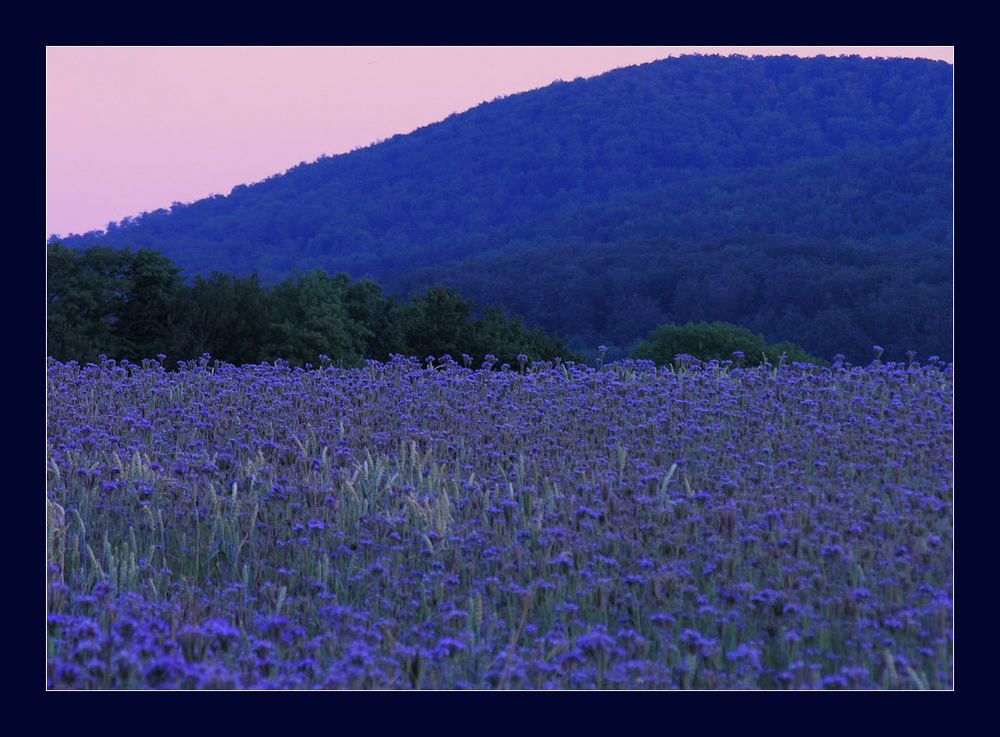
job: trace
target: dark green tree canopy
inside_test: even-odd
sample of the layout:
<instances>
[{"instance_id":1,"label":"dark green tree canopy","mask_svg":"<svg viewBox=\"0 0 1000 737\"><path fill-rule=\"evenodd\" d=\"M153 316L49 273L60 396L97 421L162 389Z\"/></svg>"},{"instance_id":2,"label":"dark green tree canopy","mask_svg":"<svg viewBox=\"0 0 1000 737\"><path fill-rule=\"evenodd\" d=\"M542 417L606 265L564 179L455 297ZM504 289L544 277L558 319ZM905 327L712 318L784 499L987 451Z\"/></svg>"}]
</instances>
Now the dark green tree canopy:
<instances>
[{"instance_id":1,"label":"dark green tree canopy","mask_svg":"<svg viewBox=\"0 0 1000 737\"><path fill-rule=\"evenodd\" d=\"M370 279L353 281L344 273L331 276L318 269L292 276L271 287L263 287L255 273L245 278L215 271L209 278L197 277L188 286L178 277L178 268L160 254L147 250L132 251L97 247L74 252L56 243L48 245L48 354L61 361L95 362L100 355L137 362L163 354L175 361L196 359L206 353L229 363L242 364L282 359L293 365L320 365L325 359L340 367L362 366L366 359L387 360L394 354L439 358L445 354L478 367L488 353L514 366L520 354L536 361L562 357L583 360L567 348L565 341L536 328L528 331L520 318L508 318L501 307L480 308L454 290L436 285L404 301L383 297L381 285Z\"/></svg>"},{"instance_id":2,"label":"dark green tree canopy","mask_svg":"<svg viewBox=\"0 0 1000 737\"><path fill-rule=\"evenodd\" d=\"M651 332L648 340L640 342L632 352L632 358L652 360L661 365L675 364L678 356L689 356L704 361L716 360L733 362L738 365L755 365L766 361L776 365L781 361L822 363L819 359L809 355L799 347L788 342L767 346L762 335L757 335L745 328L718 321L708 323L689 323L683 326L672 324L661 325Z\"/></svg>"},{"instance_id":3,"label":"dark green tree canopy","mask_svg":"<svg viewBox=\"0 0 1000 737\"><path fill-rule=\"evenodd\" d=\"M163 255L148 249L131 250L93 247L81 252L72 251L55 242L47 246L48 278L47 298L48 354L60 360L96 360L101 353L132 360L153 355L168 342L172 331L171 306L182 285L179 268Z\"/></svg>"}]
</instances>

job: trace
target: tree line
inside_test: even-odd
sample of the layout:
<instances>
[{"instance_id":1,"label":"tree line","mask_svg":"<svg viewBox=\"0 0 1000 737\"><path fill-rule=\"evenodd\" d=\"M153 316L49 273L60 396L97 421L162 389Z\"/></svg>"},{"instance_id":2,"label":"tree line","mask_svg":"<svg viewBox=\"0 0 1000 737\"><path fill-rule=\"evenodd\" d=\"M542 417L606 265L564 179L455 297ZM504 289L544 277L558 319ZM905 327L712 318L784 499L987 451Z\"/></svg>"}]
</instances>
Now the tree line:
<instances>
[{"instance_id":1,"label":"tree line","mask_svg":"<svg viewBox=\"0 0 1000 737\"><path fill-rule=\"evenodd\" d=\"M403 299L383 296L381 285L371 279L352 280L344 273L331 276L318 269L286 278L272 287L263 286L256 274L241 277L219 272L186 283L171 260L151 249L115 249L97 246L79 252L55 243L48 245L47 354L60 361L96 362L101 356L138 363L154 356L169 367L208 354L219 360L239 365L284 360L297 367L329 363L343 367L361 366L368 359L387 361L393 354L439 358L446 355L475 368L483 364L520 366L526 361L584 361L584 357L570 349L564 339L525 325L521 317L509 317L503 307L479 306L453 289L437 285ZM767 346L762 336L730 323L714 322L683 325L661 324L631 352L631 357L670 365L680 353L704 360L732 360L741 365L780 360L821 362L790 342Z\"/></svg>"},{"instance_id":2,"label":"tree line","mask_svg":"<svg viewBox=\"0 0 1000 737\"><path fill-rule=\"evenodd\" d=\"M446 354L478 367L489 353L497 364L518 365L520 355L532 360L583 360L567 348L565 341L538 328L528 329L521 318L508 316L502 307L480 307L454 290L435 285L405 299L383 296L382 287L372 279L353 280L343 272L332 276L318 269L292 275L272 286L263 286L256 273L242 277L220 272L185 282L173 261L151 249L118 249L96 246L78 252L53 242L47 246L47 355L61 361L95 362L101 355L135 362L163 355L168 366L206 354L236 365L284 360L293 365L319 364L321 355L340 367L362 366L366 359L388 360L392 354L441 357Z\"/></svg>"}]
</instances>

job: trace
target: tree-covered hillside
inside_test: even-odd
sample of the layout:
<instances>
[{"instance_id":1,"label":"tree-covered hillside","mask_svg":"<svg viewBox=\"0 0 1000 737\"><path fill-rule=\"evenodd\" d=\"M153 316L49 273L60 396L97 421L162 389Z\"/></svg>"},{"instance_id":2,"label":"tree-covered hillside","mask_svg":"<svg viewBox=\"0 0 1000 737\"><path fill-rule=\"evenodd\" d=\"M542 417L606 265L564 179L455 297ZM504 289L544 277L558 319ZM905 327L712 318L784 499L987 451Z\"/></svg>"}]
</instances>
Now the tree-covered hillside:
<instances>
[{"instance_id":1,"label":"tree-covered hillside","mask_svg":"<svg viewBox=\"0 0 1000 737\"><path fill-rule=\"evenodd\" d=\"M952 66L941 62L896 59L686 56L615 71L493 101L411 133L341 156L324 158L224 195L139 216L95 233L61 239L71 249L97 245L155 249L191 275L223 271L245 276L256 271L267 285L312 269L376 279L393 292L409 293L441 282L482 304L504 304L531 323L566 336L582 351L604 342L623 356L658 323L721 320L739 324L772 341L791 340L824 359L841 352L857 362L868 358L874 342L886 347L886 358L900 359L906 350L951 357Z\"/></svg>"}]
</instances>

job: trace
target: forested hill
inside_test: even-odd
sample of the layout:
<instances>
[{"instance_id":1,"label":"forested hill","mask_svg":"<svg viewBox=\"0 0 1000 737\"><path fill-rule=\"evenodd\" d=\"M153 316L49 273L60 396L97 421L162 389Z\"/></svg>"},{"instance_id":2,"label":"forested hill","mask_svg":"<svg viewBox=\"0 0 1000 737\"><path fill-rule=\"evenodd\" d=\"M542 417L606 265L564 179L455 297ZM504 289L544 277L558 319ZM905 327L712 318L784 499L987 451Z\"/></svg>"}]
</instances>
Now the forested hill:
<instances>
[{"instance_id":1,"label":"forested hill","mask_svg":"<svg viewBox=\"0 0 1000 737\"><path fill-rule=\"evenodd\" d=\"M192 275L218 271L259 274L265 283L314 268L375 278L392 290L410 290L441 282L484 304L501 304L586 350L601 342L622 353L662 321L722 320L743 325L773 341L790 340L827 359L836 351L862 362L876 342L894 359L909 349L951 357L952 66L942 62L897 59L686 56L623 69L496 100L437 123L345 155L323 158L229 193L139 216L99 232L60 239L72 249L96 245L156 249Z\"/></svg>"}]
</instances>

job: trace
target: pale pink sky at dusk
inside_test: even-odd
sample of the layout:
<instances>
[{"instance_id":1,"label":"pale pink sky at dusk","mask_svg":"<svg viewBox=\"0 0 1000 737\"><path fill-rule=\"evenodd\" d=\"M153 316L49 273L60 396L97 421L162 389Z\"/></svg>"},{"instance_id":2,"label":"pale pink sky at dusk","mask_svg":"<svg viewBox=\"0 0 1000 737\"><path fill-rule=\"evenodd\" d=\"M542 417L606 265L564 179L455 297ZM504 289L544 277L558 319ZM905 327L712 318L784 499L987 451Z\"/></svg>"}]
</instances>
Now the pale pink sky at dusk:
<instances>
[{"instance_id":1,"label":"pale pink sky at dusk","mask_svg":"<svg viewBox=\"0 0 1000 737\"><path fill-rule=\"evenodd\" d=\"M624 46L496 47L79 47L46 48L46 235L105 229L108 222L216 194L228 194L234 186L259 181L304 161L345 152L437 121L495 98L545 86L557 79L593 76L615 68L685 54L791 54L801 56L853 54L880 57L920 57L953 62L954 47L879 46L731 47Z\"/></svg>"}]
</instances>

